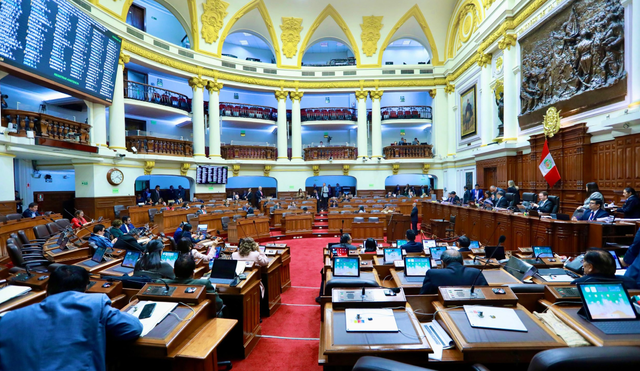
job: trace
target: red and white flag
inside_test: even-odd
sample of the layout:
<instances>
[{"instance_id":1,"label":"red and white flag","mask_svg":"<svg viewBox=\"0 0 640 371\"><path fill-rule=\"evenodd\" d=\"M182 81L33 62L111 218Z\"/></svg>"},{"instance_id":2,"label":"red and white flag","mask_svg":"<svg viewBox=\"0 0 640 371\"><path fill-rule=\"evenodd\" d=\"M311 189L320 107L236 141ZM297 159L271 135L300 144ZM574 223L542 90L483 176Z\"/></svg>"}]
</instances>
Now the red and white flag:
<instances>
[{"instance_id":1,"label":"red and white flag","mask_svg":"<svg viewBox=\"0 0 640 371\"><path fill-rule=\"evenodd\" d=\"M553 187L561 178L560 174L554 161L549 150L547 141L545 140L540 163L539 168L542 174L550 187Z\"/></svg>"}]
</instances>

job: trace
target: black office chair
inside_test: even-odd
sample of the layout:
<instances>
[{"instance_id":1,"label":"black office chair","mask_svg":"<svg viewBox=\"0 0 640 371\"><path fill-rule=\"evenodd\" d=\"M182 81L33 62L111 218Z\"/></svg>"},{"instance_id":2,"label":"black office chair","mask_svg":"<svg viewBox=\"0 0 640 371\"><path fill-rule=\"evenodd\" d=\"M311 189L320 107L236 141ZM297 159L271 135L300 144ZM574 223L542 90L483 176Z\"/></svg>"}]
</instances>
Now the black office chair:
<instances>
[{"instance_id":1,"label":"black office chair","mask_svg":"<svg viewBox=\"0 0 640 371\"><path fill-rule=\"evenodd\" d=\"M221 223L224 231L228 230L228 224L230 220L231 219L227 216L223 216L221 219Z\"/></svg>"},{"instance_id":2,"label":"black office chair","mask_svg":"<svg viewBox=\"0 0 640 371\"><path fill-rule=\"evenodd\" d=\"M35 235L37 239L45 239L45 240L51 236L51 234L48 229L46 225L37 225L33 227L34 235Z\"/></svg>"},{"instance_id":3,"label":"black office chair","mask_svg":"<svg viewBox=\"0 0 640 371\"><path fill-rule=\"evenodd\" d=\"M27 243L24 243L22 239L15 233L11 233L10 238L6 240L12 239L16 242L14 244L18 246L18 247L22 249L27 248L37 248L41 250L44 243L43 242L39 242L37 241L31 242L27 240ZM26 235L25 238L26 240Z\"/></svg>"},{"instance_id":4,"label":"black office chair","mask_svg":"<svg viewBox=\"0 0 640 371\"><path fill-rule=\"evenodd\" d=\"M549 195L548 198L553 204L554 205L552 210L551 213L558 213L560 204L559 197L560 196L553 196Z\"/></svg>"},{"instance_id":5,"label":"black office chair","mask_svg":"<svg viewBox=\"0 0 640 371\"><path fill-rule=\"evenodd\" d=\"M354 223L360 223L364 222L364 218L362 217L354 217L353 222Z\"/></svg>"},{"instance_id":6,"label":"black office chair","mask_svg":"<svg viewBox=\"0 0 640 371\"><path fill-rule=\"evenodd\" d=\"M368 222L372 223L375 222L375 223L379 222L379 218L377 217L369 217L368 220Z\"/></svg>"},{"instance_id":7,"label":"black office chair","mask_svg":"<svg viewBox=\"0 0 640 371\"><path fill-rule=\"evenodd\" d=\"M125 206L123 205L114 205L113 208L114 208L114 212L115 218L120 218L120 211L125 210Z\"/></svg>"},{"instance_id":8,"label":"black office chair","mask_svg":"<svg viewBox=\"0 0 640 371\"><path fill-rule=\"evenodd\" d=\"M515 207L515 195L512 193L506 193L505 196L507 200L509 203L509 207Z\"/></svg>"},{"instance_id":9,"label":"black office chair","mask_svg":"<svg viewBox=\"0 0 640 371\"><path fill-rule=\"evenodd\" d=\"M536 194L531 192L524 192L522 195L522 201L525 202L536 202L537 200Z\"/></svg>"},{"instance_id":10,"label":"black office chair","mask_svg":"<svg viewBox=\"0 0 640 371\"><path fill-rule=\"evenodd\" d=\"M12 263L15 267L46 270L46 269L52 263L39 253L25 253L18 247L14 244L7 244L7 248L10 259Z\"/></svg>"},{"instance_id":11,"label":"black office chair","mask_svg":"<svg viewBox=\"0 0 640 371\"><path fill-rule=\"evenodd\" d=\"M40 245L44 244L47 240L46 238L39 239L37 238L32 240L28 239L28 238L23 230L19 230L17 234L19 239L23 245L35 244L39 244Z\"/></svg>"},{"instance_id":12,"label":"black office chair","mask_svg":"<svg viewBox=\"0 0 640 371\"><path fill-rule=\"evenodd\" d=\"M55 235L59 233L61 230L60 226L56 223L52 222L51 223L47 223L46 226L51 235Z\"/></svg>"},{"instance_id":13,"label":"black office chair","mask_svg":"<svg viewBox=\"0 0 640 371\"><path fill-rule=\"evenodd\" d=\"M0 215L0 223L3 223L7 221L7 217L4 215Z\"/></svg>"},{"instance_id":14,"label":"black office chair","mask_svg":"<svg viewBox=\"0 0 640 371\"><path fill-rule=\"evenodd\" d=\"M169 240L169 243L171 251L177 251L177 246L176 242L174 238L170 236L162 236Z\"/></svg>"},{"instance_id":15,"label":"black office chair","mask_svg":"<svg viewBox=\"0 0 640 371\"><path fill-rule=\"evenodd\" d=\"M18 220L22 219L22 215L20 214L7 214L6 217L7 220Z\"/></svg>"},{"instance_id":16,"label":"black office chair","mask_svg":"<svg viewBox=\"0 0 640 371\"><path fill-rule=\"evenodd\" d=\"M62 229L66 228L71 225L70 221L69 220L65 218L66 219L61 219L55 220L55 221L61 229Z\"/></svg>"}]
</instances>

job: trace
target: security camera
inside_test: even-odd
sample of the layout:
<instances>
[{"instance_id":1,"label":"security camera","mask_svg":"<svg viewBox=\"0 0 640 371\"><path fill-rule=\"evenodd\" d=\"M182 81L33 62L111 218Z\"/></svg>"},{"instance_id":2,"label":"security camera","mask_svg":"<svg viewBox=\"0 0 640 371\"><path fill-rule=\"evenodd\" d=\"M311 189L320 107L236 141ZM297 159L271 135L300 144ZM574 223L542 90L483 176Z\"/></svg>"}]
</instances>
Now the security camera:
<instances>
[{"instance_id":1,"label":"security camera","mask_svg":"<svg viewBox=\"0 0 640 371\"><path fill-rule=\"evenodd\" d=\"M331 155L329 158L329 161L332 161L333 159L333 158Z\"/></svg>"},{"instance_id":2,"label":"security camera","mask_svg":"<svg viewBox=\"0 0 640 371\"><path fill-rule=\"evenodd\" d=\"M118 157L121 159L127 156L125 155L127 154L118 153L117 156Z\"/></svg>"},{"instance_id":3,"label":"security camera","mask_svg":"<svg viewBox=\"0 0 640 371\"><path fill-rule=\"evenodd\" d=\"M138 152L136 147L132 147L131 149L135 155L136 153L137 155L137 151Z\"/></svg>"}]
</instances>

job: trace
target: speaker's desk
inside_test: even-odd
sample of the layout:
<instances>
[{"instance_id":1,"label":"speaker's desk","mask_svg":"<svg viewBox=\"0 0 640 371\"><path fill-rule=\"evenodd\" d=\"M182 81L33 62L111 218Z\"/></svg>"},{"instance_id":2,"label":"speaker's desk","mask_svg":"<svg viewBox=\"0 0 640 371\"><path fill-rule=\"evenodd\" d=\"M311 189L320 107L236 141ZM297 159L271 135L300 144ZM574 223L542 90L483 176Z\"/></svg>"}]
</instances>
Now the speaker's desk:
<instances>
[{"instance_id":1,"label":"speaker's desk","mask_svg":"<svg viewBox=\"0 0 640 371\"><path fill-rule=\"evenodd\" d=\"M427 354L433 352L422 331L420 323L415 316L411 307L408 302L405 309L394 309L394 314L398 327L402 332L390 333L371 332L363 333L346 331L345 309L333 309L332 304L327 302L324 307L324 320L321 324L319 355L319 364L323 366L353 366L360 357L368 355L377 356L417 365L424 364L427 360Z\"/></svg>"},{"instance_id":2,"label":"speaker's desk","mask_svg":"<svg viewBox=\"0 0 640 371\"><path fill-rule=\"evenodd\" d=\"M313 226L314 214L308 213L301 213L291 214L287 213L285 217L281 218L281 229L283 233L287 236L303 234L311 234L313 230Z\"/></svg>"},{"instance_id":3,"label":"speaker's desk","mask_svg":"<svg viewBox=\"0 0 640 371\"><path fill-rule=\"evenodd\" d=\"M578 315L578 311L581 309L581 305L577 304L561 305L554 305L550 302L546 300L541 300L540 303L546 307L568 326L572 328L592 344L596 346L640 346L640 336L636 334L614 335L608 335L599 330L588 321Z\"/></svg>"},{"instance_id":4,"label":"speaker's desk","mask_svg":"<svg viewBox=\"0 0 640 371\"><path fill-rule=\"evenodd\" d=\"M514 309L528 331L522 332L475 328L471 327L463 308L447 309L439 302L433 302L434 307L437 311L437 316L442 322L454 341L458 349L462 352L465 362L504 363L514 363L529 362L537 352L544 350L566 346L563 340L545 327L536 317L520 304Z\"/></svg>"},{"instance_id":5,"label":"speaker's desk","mask_svg":"<svg viewBox=\"0 0 640 371\"><path fill-rule=\"evenodd\" d=\"M241 238L251 237L255 239L269 238L270 236L269 218L262 216L264 217L253 217L245 219L238 219L234 222L230 222L228 225L228 241L231 243L238 243Z\"/></svg>"}]
</instances>

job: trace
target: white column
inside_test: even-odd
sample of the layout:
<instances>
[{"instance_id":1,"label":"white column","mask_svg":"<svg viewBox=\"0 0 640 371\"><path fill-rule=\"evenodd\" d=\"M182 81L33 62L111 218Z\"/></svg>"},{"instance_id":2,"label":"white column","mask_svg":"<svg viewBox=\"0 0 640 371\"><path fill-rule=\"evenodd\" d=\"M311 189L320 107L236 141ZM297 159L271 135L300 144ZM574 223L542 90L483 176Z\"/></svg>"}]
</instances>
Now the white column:
<instances>
[{"instance_id":1,"label":"white column","mask_svg":"<svg viewBox=\"0 0 640 371\"><path fill-rule=\"evenodd\" d=\"M459 97L457 93L452 93L447 100L448 122L449 132L447 138L448 146L447 144L448 149L447 156L451 156L457 154L457 142L460 136L459 128L458 130L455 129L460 127L459 119L460 115L458 108L457 102L459 101ZM454 175L454 172L449 173Z\"/></svg>"},{"instance_id":2,"label":"white column","mask_svg":"<svg viewBox=\"0 0 640 371\"><path fill-rule=\"evenodd\" d=\"M449 94L445 92L444 87L440 87L430 91L433 100L432 115L432 143L436 157L445 157L448 153L448 137L449 133L448 120L449 115L448 100Z\"/></svg>"},{"instance_id":3,"label":"white column","mask_svg":"<svg viewBox=\"0 0 640 371\"><path fill-rule=\"evenodd\" d=\"M290 92L290 96L292 100L292 128L291 132L292 140L292 161L297 160L302 160L302 148L301 129L301 125L300 102L302 97L304 93L302 92L296 91L294 92Z\"/></svg>"},{"instance_id":4,"label":"white column","mask_svg":"<svg viewBox=\"0 0 640 371\"><path fill-rule=\"evenodd\" d=\"M129 57L121 53L118 66L114 89L114 94L112 104L109 109L109 149L126 150L125 127L125 110L124 101L123 72L125 63L129 62Z\"/></svg>"},{"instance_id":5,"label":"white column","mask_svg":"<svg viewBox=\"0 0 640 371\"><path fill-rule=\"evenodd\" d=\"M494 117L495 95L491 88L492 70L490 63L482 67L481 77L480 104L480 130L482 145L488 145L494 138L494 126L497 124L493 121Z\"/></svg>"},{"instance_id":6,"label":"white column","mask_svg":"<svg viewBox=\"0 0 640 371\"><path fill-rule=\"evenodd\" d=\"M371 142L372 150L372 158L382 158L382 149L381 126L381 98L384 92L380 90L375 91L370 91L370 95L372 99L372 119L371 123L372 127L372 138Z\"/></svg>"},{"instance_id":7,"label":"white column","mask_svg":"<svg viewBox=\"0 0 640 371\"><path fill-rule=\"evenodd\" d=\"M288 96L288 92L280 90L281 91L275 91L275 96L277 100L277 143L278 161L288 161L288 134L287 130L286 105L286 101Z\"/></svg>"},{"instance_id":8,"label":"white column","mask_svg":"<svg viewBox=\"0 0 640 371\"><path fill-rule=\"evenodd\" d=\"M219 93L224 84L212 81L208 81L207 86L209 93L208 118L209 118L209 157L212 158L221 156L220 144L220 129L221 121L220 123Z\"/></svg>"},{"instance_id":9,"label":"white column","mask_svg":"<svg viewBox=\"0 0 640 371\"><path fill-rule=\"evenodd\" d=\"M504 130L504 141L516 141L518 134L518 98L515 75L513 70L516 64L516 53L515 40L513 44L506 43L506 47L504 50L503 60L504 88L504 120L503 124Z\"/></svg>"},{"instance_id":10,"label":"white column","mask_svg":"<svg viewBox=\"0 0 640 371\"><path fill-rule=\"evenodd\" d=\"M11 154L0 152L0 169L2 169L2 182L0 182L0 201L14 201L14 167L13 162L15 156ZM26 196L21 193L21 197Z\"/></svg>"},{"instance_id":11,"label":"white column","mask_svg":"<svg viewBox=\"0 0 640 371\"><path fill-rule=\"evenodd\" d=\"M192 124L193 146L194 156L205 156L205 136L204 113L204 106L203 89L206 82L199 77L193 77L188 81L193 90L192 107Z\"/></svg>"},{"instance_id":12,"label":"white column","mask_svg":"<svg viewBox=\"0 0 640 371\"><path fill-rule=\"evenodd\" d=\"M87 116L88 118L88 124L91 125L90 132L90 141L91 145L99 147L101 146L106 147L106 107L102 104L84 101L88 108Z\"/></svg>"},{"instance_id":13,"label":"white column","mask_svg":"<svg viewBox=\"0 0 640 371\"><path fill-rule=\"evenodd\" d=\"M640 109L640 0L623 0L622 3L625 7L625 54L630 53L630 58L625 58L625 67L629 76L628 84L630 85L631 97L631 107L634 111Z\"/></svg>"},{"instance_id":14,"label":"white column","mask_svg":"<svg viewBox=\"0 0 640 371\"><path fill-rule=\"evenodd\" d=\"M357 102L357 144L358 158L367 157L368 153L367 124L367 116L366 101L368 96L368 92L363 90L355 91Z\"/></svg>"}]
</instances>

